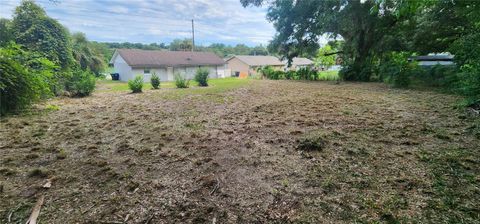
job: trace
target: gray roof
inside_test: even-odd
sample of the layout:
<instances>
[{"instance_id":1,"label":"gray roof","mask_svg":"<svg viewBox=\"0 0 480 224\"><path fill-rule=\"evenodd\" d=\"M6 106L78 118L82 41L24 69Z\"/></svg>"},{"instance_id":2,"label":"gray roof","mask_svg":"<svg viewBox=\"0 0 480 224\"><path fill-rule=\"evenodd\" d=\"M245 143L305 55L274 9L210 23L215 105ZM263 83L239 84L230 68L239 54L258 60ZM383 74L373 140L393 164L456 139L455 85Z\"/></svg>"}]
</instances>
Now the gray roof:
<instances>
[{"instance_id":1,"label":"gray roof","mask_svg":"<svg viewBox=\"0 0 480 224\"><path fill-rule=\"evenodd\" d=\"M442 54L440 55L431 55L421 56L413 57L414 60L421 61L451 61L455 58L454 57L453 55Z\"/></svg>"},{"instance_id":2,"label":"gray roof","mask_svg":"<svg viewBox=\"0 0 480 224\"><path fill-rule=\"evenodd\" d=\"M243 62L250 66L256 66L281 65L285 65L279 59L273 56L253 56L237 55L227 60L227 61L232 59L233 58L237 58Z\"/></svg>"},{"instance_id":3,"label":"gray roof","mask_svg":"<svg viewBox=\"0 0 480 224\"><path fill-rule=\"evenodd\" d=\"M128 49L118 49L114 55L114 58L117 53L132 67L154 67L177 66L187 66L210 65L222 65L226 63L223 60L212 52L196 52L174 51L154 51L150 50Z\"/></svg>"},{"instance_id":4,"label":"gray roof","mask_svg":"<svg viewBox=\"0 0 480 224\"><path fill-rule=\"evenodd\" d=\"M292 59L292 65L296 66L307 65L313 65L313 61L311 61L311 60L307 58L296 57ZM287 64L288 60L287 61L286 59L285 64Z\"/></svg>"}]
</instances>

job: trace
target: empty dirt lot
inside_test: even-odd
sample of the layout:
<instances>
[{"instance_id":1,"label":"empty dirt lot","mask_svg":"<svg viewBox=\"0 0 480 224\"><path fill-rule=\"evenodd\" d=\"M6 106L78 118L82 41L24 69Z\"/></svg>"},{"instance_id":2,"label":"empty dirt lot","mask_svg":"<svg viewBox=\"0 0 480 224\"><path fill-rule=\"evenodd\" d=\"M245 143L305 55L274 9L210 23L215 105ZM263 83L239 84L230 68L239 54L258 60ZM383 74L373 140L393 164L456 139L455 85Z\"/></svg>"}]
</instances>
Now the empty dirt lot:
<instances>
[{"instance_id":1,"label":"empty dirt lot","mask_svg":"<svg viewBox=\"0 0 480 224\"><path fill-rule=\"evenodd\" d=\"M480 210L479 140L478 123L466 113L453 107L460 99L454 96L430 92L391 89L381 84L367 83L342 83L246 80L229 80L204 88L148 90L141 94L130 94L126 91L109 91L104 85L91 97L79 99L55 99L37 107L30 115L12 116L1 119L0 130L0 223L25 223L36 201L41 195L45 198L39 217L41 223L280 223L424 222L478 223ZM316 141L320 147L309 150L298 150L305 141ZM42 186L51 181L51 188Z\"/></svg>"}]
</instances>

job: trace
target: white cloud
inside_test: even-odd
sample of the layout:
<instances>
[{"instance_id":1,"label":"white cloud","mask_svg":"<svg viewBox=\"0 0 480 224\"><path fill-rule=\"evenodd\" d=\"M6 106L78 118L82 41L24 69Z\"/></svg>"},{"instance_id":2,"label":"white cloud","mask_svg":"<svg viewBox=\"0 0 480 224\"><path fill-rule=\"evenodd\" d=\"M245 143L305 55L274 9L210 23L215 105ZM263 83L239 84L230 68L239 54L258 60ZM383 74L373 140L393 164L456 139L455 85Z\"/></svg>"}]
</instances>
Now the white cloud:
<instances>
[{"instance_id":1,"label":"white cloud","mask_svg":"<svg viewBox=\"0 0 480 224\"><path fill-rule=\"evenodd\" d=\"M61 1L57 5L48 0L36 0L44 8L50 16L57 19L72 31L85 32L90 39L100 41L123 41L148 43L153 42L167 42L177 38L191 37L191 19L195 19L196 37L196 42L201 43L221 42L228 44L244 43L249 45L266 44L273 36L275 32L272 25L266 21L266 8L243 8L238 0L99 0L77 0ZM21 0L1 0L4 6L0 7L0 17L10 18L14 7L19 4Z\"/></svg>"}]
</instances>

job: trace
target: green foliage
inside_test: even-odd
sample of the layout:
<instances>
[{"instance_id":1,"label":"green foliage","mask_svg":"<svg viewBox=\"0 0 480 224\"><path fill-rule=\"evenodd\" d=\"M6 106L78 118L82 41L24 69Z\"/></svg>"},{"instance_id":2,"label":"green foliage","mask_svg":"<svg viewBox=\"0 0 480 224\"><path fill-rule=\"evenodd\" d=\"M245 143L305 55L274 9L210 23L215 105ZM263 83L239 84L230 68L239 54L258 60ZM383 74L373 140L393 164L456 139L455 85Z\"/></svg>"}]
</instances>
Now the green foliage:
<instances>
[{"instance_id":1,"label":"green foliage","mask_svg":"<svg viewBox=\"0 0 480 224\"><path fill-rule=\"evenodd\" d=\"M411 77L415 75L415 73L420 71L418 66L414 63L408 63L408 54L404 53L392 53L380 66L379 71L383 78L384 76L384 81L390 84L394 87L408 87L411 82Z\"/></svg>"},{"instance_id":2,"label":"green foliage","mask_svg":"<svg viewBox=\"0 0 480 224\"><path fill-rule=\"evenodd\" d=\"M286 76L284 72L282 71L278 71L274 69L270 66L263 66L265 67L260 67L257 72L259 72L262 76L262 77L273 80L285 79Z\"/></svg>"},{"instance_id":3,"label":"green foliage","mask_svg":"<svg viewBox=\"0 0 480 224\"><path fill-rule=\"evenodd\" d=\"M68 69L72 62L72 53L69 35L67 29L55 20L47 16L43 9L30 0L25 0L17 7L13 16L12 27L16 43L21 45L26 49L40 53L44 57L57 64L64 70Z\"/></svg>"},{"instance_id":4,"label":"green foliage","mask_svg":"<svg viewBox=\"0 0 480 224\"><path fill-rule=\"evenodd\" d=\"M316 70L309 68L301 68L297 71L298 79L305 80L318 80L318 72Z\"/></svg>"},{"instance_id":5,"label":"green foliage","mask_svg":"<svg viewBox=\"0 0 480 224\"><path fill-rule=\"evenodd\" d=\"M85 71L89 70L93 72L97 76L99 76L101 72L105 70L105 65L102 53L98 51L92 43L87 40L85 34L81 33L74 33L72 36L73 56L76 61L80 66L81 69Z\"/></svg>"},{"instance_id":6,"label":"green foliage","mask_svg":"<svg viewBox=\"0 0 480 224\"><path fill-rule=\"evenodd\" d=\"M129 80L128 83L129 88L132 92L133 93L140 93L142 92L143 84L143 76L141 75L137 75L133 80Z\"/></svg>"},{"instance_id":7,"label":"green foliage","mask_svg":"<svg viewBox=\"0 0 480 224\"><path fill-rule=\"evenodd\" d=\"M0 48L0 114L4 114L12 112L17 112L28 107L33 103L43 98L45 98L51 95L49 83L52 76L51 72L53 68L52 63L46 59L39 57L28 52L22 51L18 45L11 44L4 48Z\"/></svg>"},{"instance_id":8,"label":"green foliage","mask_svg":"<svg viewBox=\"0 0 480 224\"><path fill-rule=\"evenodd\" d=\"M158 75L154 72L153 73L151 77L151 84L154 89L159 89L160 83L160 79Z\"/></svg>"},{"instance_id":9,"label":"green foliage","mask_svg":"<svg viewBox=\"0 0 480 224\"><path fill-rule=\"evenodd\" d=\"M205 87L208 86L208 82L209 70L204 68L201 68L197 69L197 70L194 78L197 83L198 81L198 85L201 86Z\"/></svg>"},{"instance_id":10,"label":"green foliage","mask_svg":"<svg viewBox=\"0 0 480 224\"><path fill-rule=\"evenodd\" d=\"M176 73L178 74L175 74L175 86L178 88L189 88L189 80L185 78L185 77L180 74Z\"/></svg>"},{"instance_id":11,"label":"green foliage","mask_svg":"<svg viewBox=\"0 0 480 224\"><path fill-rule=\"evenodd\" d=\"M9 42L13 40L13 37L11 27L11 23L8 19L0 18L0 47L6 46Z\"/></svg>"},{"instance_id":12,"label":"green foliage","mask_svg":"<svg viewBox=\"0 0 480 224\"><path fill-rule=\"evenodd\" d=\"M94 91L96 82L95 76L90 72L77 69L73 72L71 78L67 81L66 85L66 89L70 94L71 96L76 97L83 97L88 96Z\"/></svg>"},{"instance_id":13,"label":"green foliage","mask_svg":"<svg viewBox=\"0 0 480 224\"><path fill-rule=\"evenodd\" d=\"M319 67L322 66L324 66L328 68L334 65L335 65L335 63L336 55L331 53L334 53L335 50L329 45L328 44L318 50L317 56L315 59L315 65ZM329 54L331 55L326 55Z\"/></svg>"},{"instance_id":14,"label":"green foliage","mask_svg":"<svg viewBox=\"0 0 480 224\"><path fill-rule=\"evenodd\" d=\"M338 74L338 71L322 71L318 73L318 80L321 81L335 81L340 80L340 78Z\"/></svg>"},{"instance_id":15,"label":"green foliage","mask_svg":"<svg viewBox=\"0 0 480 224\"><path fill-rule=\"evenodd\" d=\"M174 39L170 44L169 49L172 51L191 51L193 46L192 43L192 39L187 39L188 38L184 39Z\"/></svg>"}]
</instances>

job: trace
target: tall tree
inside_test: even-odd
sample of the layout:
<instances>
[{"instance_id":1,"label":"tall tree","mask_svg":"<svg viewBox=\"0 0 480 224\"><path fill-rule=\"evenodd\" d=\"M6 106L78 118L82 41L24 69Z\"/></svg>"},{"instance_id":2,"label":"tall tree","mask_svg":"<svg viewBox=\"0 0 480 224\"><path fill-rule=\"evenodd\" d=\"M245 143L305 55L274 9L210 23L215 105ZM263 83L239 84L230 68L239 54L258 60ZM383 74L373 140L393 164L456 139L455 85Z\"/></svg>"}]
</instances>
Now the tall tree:
<instances>
[{"instance_id":1,"label":"tall tree","mask_svg":"<svg viewBox=\"0 0 480 224\"><path fill-rule=\"evenodd\" d=\"M11 24L10 20L2 18L0 18L0 47L6 46L9 42L13 40L13 36L11 32Z\"/></svg>"},{"instance_id":2,"label":"tall tree","mask_svg":"<svg viewBox=\"0 0 480 224\"><path fill-rule=\"evenodd\" d=\"M85 71L89 70L93 72L98 75L103 71L104 67L104 63L102 54L96 50L92 44L86 38L85 34L81 33L72 33L73 52L73 56L79 64L81 69Z\"/></svg>"},{"instance_id":3,"label":"tall tree","mask_svg":"<svg viewBox=\"0 0 480 224\"><path fill-rule=\"evenodd\" d=\"M47 16L45 12L41 7L37 5L31 0L23 0L20 6L17 7L13 16L12 27L16 43L20 44L27 49L38 52L48 59L60 65L62 69L67 69L72 63L72 55L70 39L67 29L55 20Z\"/></svg>"},{"instance_id":4,"label":"tall tree","mask_svg":"<svg viewBox=\"0 0 480 224\"><path fill-rule=\"evenodd\" d=\"M381 4L373 0L360 1L356 0L313 0L309 1L277 0L269 2L260 0L240 0L244 6L253 5L269 4L267 18L273 23L277 33L271 44L280 54L290 59L299 55L314 53L318 49L320 37L325 36L332 38L342 37L344 41L343 56L346 68L343 73L345 79L369 81L371 72L369 64L375 57L377 53L374 47L377 43L381 42L385 36L392 32L392 28L401 19L390 10L393 5L392 1L385 1Z\"/></svg>"},{"instance_id":5,"label":"tall tree","mask_svg":"<svg viewBox=\"0 0 480 224\"><path fill-rule=\"evenodd\" d=\"M169 47L170 50L175 51L191 51L193 46L192 43L192 41L193 40L185 38L187 39L176 39L172 41Z\"/></svg>"}]
</instances>

